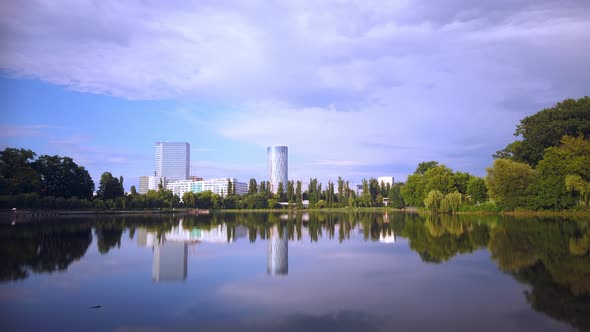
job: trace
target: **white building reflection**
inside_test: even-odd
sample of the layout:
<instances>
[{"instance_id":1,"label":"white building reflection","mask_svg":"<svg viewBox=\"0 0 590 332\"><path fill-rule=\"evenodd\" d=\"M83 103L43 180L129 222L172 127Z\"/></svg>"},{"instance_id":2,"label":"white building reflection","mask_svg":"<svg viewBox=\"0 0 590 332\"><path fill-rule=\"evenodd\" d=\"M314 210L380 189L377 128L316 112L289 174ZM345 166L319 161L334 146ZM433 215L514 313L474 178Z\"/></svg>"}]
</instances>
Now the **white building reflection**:
<instances>
[{"instance_id":1,"label":"white building reflection","mask_svg":"<svg viewBox=\"0 0 590 332\"><path fill-rule=\"evenodd\" d=\"M284 227L281 235L277 226L273 226L270 231L270 236L268 240L267 261L267 273L270 275L288 275L288 241L287 228Z\"/></svg>"},{"instance_id":2,"label":"white building reflection","mask_svg":"<svg viewBox=\"0 0 590 332\"><path fill-rule=\"evenodd\" d=\"M181 218L179 223L169 231L158 236L157 232L154 232L141 228L136 231L137 237L137 243L139 247L149 247L153 248L152 280L155 282L166 281L184 281L187 277L187 266L189 247L202 243L225 243L232 242L236 239L242 237L247 237L248 233L246 228L242 226L238 226L231 230L225 225L219 225L207 230L196 228L184 228L182 224L183 220Z\"/></svg>"}]
</instances>

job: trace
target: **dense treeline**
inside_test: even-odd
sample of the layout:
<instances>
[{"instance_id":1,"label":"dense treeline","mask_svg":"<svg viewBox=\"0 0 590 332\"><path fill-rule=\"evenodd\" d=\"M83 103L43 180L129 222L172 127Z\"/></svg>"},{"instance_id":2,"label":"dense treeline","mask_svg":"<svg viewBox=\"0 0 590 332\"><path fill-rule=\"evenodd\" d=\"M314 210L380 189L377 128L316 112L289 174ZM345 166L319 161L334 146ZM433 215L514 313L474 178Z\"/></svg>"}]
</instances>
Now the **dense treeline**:
<instances>
[{"instance_id":1,"label":"dense treeline","mask_svg":"<svg viewBox=\"0 0 590 332\"><path fill-rule=\"evenodd\" d=\"M524 118L518 126L515 135L522 137L494 155L496 159L491 167L487 169L487 176L483 179L471 176L467 173L456 172L434 161L420 163L415 171L401 188L402 197L408 205L425 208L434 212L479 211L488 211L492 212L522 210L530 211L545 210L562 210L576 208L588 208L590 201L590 97L584 97L578 100L568 99L551 108L542 110L534 115Z\"/></svg>"},{"instance_id":2,"label":"dense treeline","mask_svg":"<svg viewBox=\"0 0 590 332\"><path fill-rule=\"evenodd\" d=\"M325 187L316 179L311 179L307 188L302 188L302 181L288 181L286 188L280 183L276 194L271 191L269 182L250 179L248 194L238 196L232 184L228 179L228 192L224 197L209 191L198 193L187 192L181 198L166 190L162 183L157 190L151 190L141 196L133 185L129 193L125 193L123 176L117 177L109 172L102 173L96 196L93 196L94 184L87 171L73 162L72 158L55 156L42 156L35 160L35 153L30 150L8 148L0 152L0 207L7 208L78 209L133 209L176 208L181 207L207 209L261 209L304 208L304 202L309 201L308 208L369 207L383 206L384 198L388 198L394 208L404 208L405 204L401 196L401 184L397 183L393 185L380 183L375 179L363 180L361 194L357 195L348 182L339 177L336 184L330 181Z\"/></svg>"},{"instance_id":3,"label":"dense treeline","mask_svg":"<svg viewBox=\"0 0 590 332\"><path fill-rule=\"evenodd\" d=\"M93 197L94 184L87 171L70 158L44 155L35 160L35 153L30 150L8 148L0 152L0 207L15 207L56 209L141 209L185 207L207 209L260 209L303 208L306 201L308 208L381 207L388 200L391 207L400 209L409 206L424 208L434 212L480 211L547 210L559 210L588 207L590 202L590 96L576 100L568 99L523 119L514 133L521 138L495 154L495 160L484 179L451 169L435 161L421 162L405 183L383 184L373 178L362 181L362 188L359 192L351 187L350 182L339 177L336 183L329 181L325 186L315 178L310 179L307 189L302 187L302 181L289 181L285 187L280 183L276 194L271 192L269 182L250 179L248 194L239 196L228 180L228 193L223 197L212 192L188 193L180 198L161 187L141 196L133 185L129 194L124 192L123 177L118 178L109 172L102 173L96 197Z\"/></svg>"}]
</instances>

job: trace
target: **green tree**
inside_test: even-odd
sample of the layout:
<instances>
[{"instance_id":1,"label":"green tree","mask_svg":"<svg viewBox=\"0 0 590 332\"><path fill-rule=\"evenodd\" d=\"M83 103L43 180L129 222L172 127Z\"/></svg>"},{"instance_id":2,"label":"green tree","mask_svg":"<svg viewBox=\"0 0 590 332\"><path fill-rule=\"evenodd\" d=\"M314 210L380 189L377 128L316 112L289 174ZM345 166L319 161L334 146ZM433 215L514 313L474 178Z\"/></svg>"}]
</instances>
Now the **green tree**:
<instances>
[{"instance_id":1,"label":"green tree","mask_svg":"<svg viewBox=\"0 0 590 332\"><path fill-rule=\"evenodd\" d=\"M563 135L576 136L583 135L590 138L590 97L586 96L577 100L571 99L567 99L559 103L551 108L545 109L531 116L522 119L515 132L515 136L523 137L521 141L517 141L510 144L503 150L496 152L494 158L509 158L521 162L536 166L543 157L545 148L558 146Z\"/></svg>"},{"instance_id":2,"label":"green tree","mask_svg":"<svg viewBox=\"0 0 590 332\"><path fill-rule=\"evenodd\" d=\"M436 212L440 211L441 203L444 197L443 193L438 190L432 189L428 194L424 200L424 206L432 212Z\"/></svg>"},{"instance_id":3,"label":"green tree","mask_svg":"<svg viewBox=\"0 0 590 332\"><path fill-rule=\"evenodd\" d=\"M33 166L41 177L42 189L42 193L49 196L62 197L68 198L74 196L88 198L92 198L94 189L94 183L89 174L84 167L79 166L69 157L52 156L42 155L33 164Z\"/></svg>"},{"instance_id":4,"label":"green tree","mask_svg":"<svg viewBox=\"0 0 590 332\"><path fill-rule=\"evenodd\" d=\"M469 196L472 201L478 203L484 203L487 199L487 188L485 184L485 180L481 178L477 177L471 177L467 184L466 195Z\"/></svg>"},{"instance_id":5,"label":"green tree","mask_svg":"<svg viewBox=\"0 0 590 332\"><path fill-rule=\"evenodd\" d=\"M136 196L138 195L135 185L132 185L130 189L130 192L132 196Z\"/></svg>"},{"instance_id":6,"label":"green tree","mask_svg":"<svg viewBox=\"0 0 590 332\"><path fill-rule=\"evenodd\" d=\"M287 185L286 198L288 202L292 203L294 202L295 192L294 188L295 186L293 181L292 180L287 182Z\"/></svg>"},{"instance_id":7,"label":"green tree","mask_svg":"<svg viewBox=\"0 0 590 332\"><path fill-rule=\"evenodd\" d=\"M430 161L426 162L423 162L419 163L415 172L413 173L416 174L425 174L428 170L437 166L438 166L439 163L435 161Z\"/></svg>"},{"instance_id":8,"label":"green tree","mask_svg":"<svg viewBox=\"0 0 590 332\"><path fill-rule=\"evenodd\" d=\"M390 206L397 209L401 209L405 208L405 202L401 194L401 189L403 185L403 184L398 182L393 184L388 193L388 197L390 201Z\"/></svg>"},{"instance_id":9,"label":"green tree","mask_svg":"<svg viewBox=\"0 0 590 332\"><path fill-rule=\"evenodd\" d=\"M300 208L302 207L302 182L298 180L296 183L296 187L295 191L296 201L297 206Z\"/></svg>"},{"instance_id":10,"label":"green tree","mask_svg":"<svg viewBox=\"0 0 590 332\"><path fill-rule=\"evenodd\" d=\"M40 177L36 170L33 168L31 163L35 156L34 152L30 150L9 148L4 148L6 149L0 152L0 194L8 194L13 195L21 193L28 193L35 192L39 189L41 181Z\"/></svg>"},{"instance_id":11,"label":"green tree","mask_svg":"<svg viewBox=\"0 0 590 332\"><path fill-rule=\"evenodd\" d=\"M251 178L249 182L248 193L249 194L254 194L258 192L258 188L257 181L253 178Z\"/></svg>"},{"instance_id":12,"label":"green tree","mask_svg":"<svg viewBox=\"0 0 590 332\"><path fill-rule=\"evenodd\" d=\"M277 197L278 201L283 202L285 199L285 194L283 182L279 182L277 190L276 199Z\"/></svg>"},{"instance_id":13,"label":"green tree","mask_svg":"<svg viewBox=\"0 0 590 332\"><path fill-rule=\"evenodd\" d=\"M101 199L106 200L114 199L120 196L124 196L124 192L118 178L112 176L111 172L104 172L101 176L99 188L97 194Z\"/></svg>"},{"instance_id":14,"label":"green tree","mask_svg":"<svg viewBox=\"0 0 590 332\"><path fill-rule=\"evenodd\" d=\"M195 207L196 200L196 196L194 192L188 191L183 194L182 199L183 202L186 208L191 208Z\"/></svg>"},{"instance_id":15,"label":"green tree","mask_svg":"<svg viewBox=\"0 0 590 332\"><path fill-rule=\"evenodd\" d=\"M496 201L498 205L508 210L513 210L518 207L530 208L533 197L530 190L531 185L537 180L537 173L528 164L516 162L506 159L496 159L492 167L487 169L486 185L488 189L488 193L490 198Z\"/></svg>"}]
</instances>

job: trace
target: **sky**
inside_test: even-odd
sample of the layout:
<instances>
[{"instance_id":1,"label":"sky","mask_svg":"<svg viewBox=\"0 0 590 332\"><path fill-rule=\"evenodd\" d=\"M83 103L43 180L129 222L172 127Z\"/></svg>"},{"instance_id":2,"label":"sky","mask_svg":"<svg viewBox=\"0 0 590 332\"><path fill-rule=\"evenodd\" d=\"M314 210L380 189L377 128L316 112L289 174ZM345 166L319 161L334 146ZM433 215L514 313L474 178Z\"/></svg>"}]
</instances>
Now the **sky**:
<instances>
[{"instance_id":1,"label":"sky","mask_svg":"<svg viewBox=\"0 0 590 332\"><path fill-rule=\"evenodd\" d=\"M97 186L102 171L124 176L126 188L138 184L138 176L154 174L155 141L188 141L191 145L191 173L206 178L235 177L244 182L251 178L266 180L266 145L289 145L289 178L335 180L340 176L357 184L361 179L389 175L403 182L421 161L435 160L455 169L483 177L494 153L514 140L513 132L520 120L569 97L577 99L590 93L590 1L503 0L385 1L380 0L272 1L66 1L0 1L0 147L28 148L39 154L69 156L88 169Z\"/></svg>"}]
</instances>

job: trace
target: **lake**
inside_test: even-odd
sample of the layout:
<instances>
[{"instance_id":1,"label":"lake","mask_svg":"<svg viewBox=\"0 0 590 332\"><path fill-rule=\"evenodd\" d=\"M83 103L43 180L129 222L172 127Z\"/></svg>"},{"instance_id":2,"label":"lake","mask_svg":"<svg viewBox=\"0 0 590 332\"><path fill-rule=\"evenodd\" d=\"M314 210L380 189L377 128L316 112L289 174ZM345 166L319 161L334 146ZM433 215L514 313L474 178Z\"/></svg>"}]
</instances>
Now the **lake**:
<instances>
[{"instance_id":1,"label":"lake","mask_svg":"<svg viewBox=\"0 0 590 332\"><path fill-rule=\"evenodd\" d=\"M423 216L399 213L215 213L210 215L190 215L65 217L22 223L0 225L0 324L3 331L413 331L563 331L590 330L590 222L586 219L495 216Z\"/></svg>"}]
</instances>

